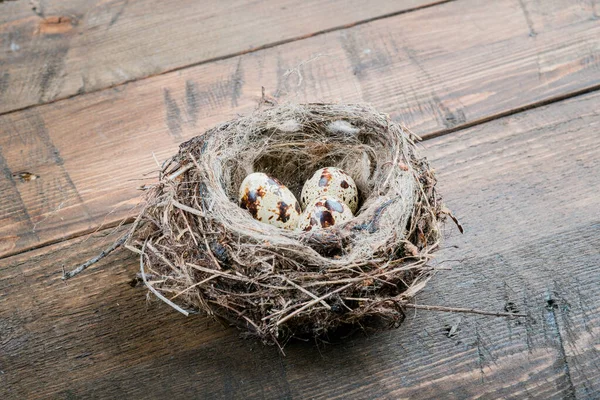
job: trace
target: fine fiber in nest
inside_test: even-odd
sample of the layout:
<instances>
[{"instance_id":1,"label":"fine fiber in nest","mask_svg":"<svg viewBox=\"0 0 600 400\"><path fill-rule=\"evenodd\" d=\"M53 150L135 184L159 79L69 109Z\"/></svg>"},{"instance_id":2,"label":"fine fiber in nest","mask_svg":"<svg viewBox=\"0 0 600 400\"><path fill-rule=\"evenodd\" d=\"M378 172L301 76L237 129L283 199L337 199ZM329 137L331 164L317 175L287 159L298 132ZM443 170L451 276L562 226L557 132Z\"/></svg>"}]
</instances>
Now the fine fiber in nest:
<instances>
[{"instance_id":1,"label":"fine fiber in nest","mask_svg":"<svg viewBox=\"0 0 600 400\"><path fill-rule=\"evenodd\" d=\"M426 283L433 273L427 263L440 238L440 221L445 216L440 198L436 192L434 175L426 160L418 155L415 145L416 136L383 114L365 105L319 104L288 104L261 110L222 124L182 144L178 153L164 164L157 184L148 191L143 210L134 224L125 244L139 255L143 279L151 291L182 312L198 312L224 319L266 342L280 343L291 337L320 337L348 326L396 326L402 321L404 306ZM237 204L237 193L242 180L251 172L264 172L280 180L299 198L303 183L318 169L327 166L339 166L354 178L360 192L359 209L351 221L325 229L305 232L285 230L259 222Z\"/></svg>"}]
</instances>

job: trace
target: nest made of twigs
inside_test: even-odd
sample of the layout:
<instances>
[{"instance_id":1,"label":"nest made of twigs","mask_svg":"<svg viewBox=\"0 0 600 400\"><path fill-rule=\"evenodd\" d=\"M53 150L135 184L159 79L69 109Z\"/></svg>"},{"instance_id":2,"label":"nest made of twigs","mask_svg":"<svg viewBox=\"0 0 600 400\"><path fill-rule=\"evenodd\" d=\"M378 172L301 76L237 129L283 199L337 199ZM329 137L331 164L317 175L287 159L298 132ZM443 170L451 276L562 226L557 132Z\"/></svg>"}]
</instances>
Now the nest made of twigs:
<instances>
[{"instance_id":1,"label":"nest made of twigs","mask_svg":"<svg viewBox=\"0 0 600 400\"><path fill-rule=\"evenodd\" d=\"M370 326L375 322L396 326L404 318L403 307L426 283L433 271L427 264L440 238L439 222L445 217L440 198L435 189L436 179L426 160L418 155L415 135L383 114L363 105L313 104L288 104L258 111L222 124L182 144L178 153L163 166L158 183L147 192L144 208L132 228L126 247L140 254L142 274L146 285L168 303L185 313L192 310L225 319L267 342L279 342L293 336L318 337L344 326ZM249 212L238 206L237 195L240 182L250 173L260 171L277 178L299 196L303 183L318 169L326 166L339 166L354 178L360 192L359 209L351 221L326 229L306 232L285 230L254 220Z\"/></svg>"}]
</instances>

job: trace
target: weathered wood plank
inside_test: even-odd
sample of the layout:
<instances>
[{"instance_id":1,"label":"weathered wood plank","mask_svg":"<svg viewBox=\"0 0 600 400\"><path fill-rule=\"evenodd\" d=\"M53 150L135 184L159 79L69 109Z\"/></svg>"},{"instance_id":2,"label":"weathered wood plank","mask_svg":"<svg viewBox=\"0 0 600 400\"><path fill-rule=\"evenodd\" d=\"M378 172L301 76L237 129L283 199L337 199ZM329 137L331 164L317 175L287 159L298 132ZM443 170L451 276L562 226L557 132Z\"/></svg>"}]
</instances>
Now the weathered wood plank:
<instances>
[{"instance_id":1,"label":"weathered wood plank","mask_svg":"<svg viewBox=\"0 0 600 400\"><path fill-rule=\"evenodd\" d=\"M507 307L531 314L532 320L524 321L418 311L410 312L402 328L317 349L310 343L292 343L286 348L287 358L280 358L277 349L237 338L237 333L199 317L186 318L158 303L145 304L144 291L128 287L129 277L139 269L138 259L122 251L66 284L60 281L61 264L74 265L98 252L118 236L79 238L0 260L0 305L0 398L30 397L99 398L130 397L158 398L189 396L208 398L497 398L597 398L600 393L599 345L600 335L600 226L597 170L600 166L600 141L596 133L600 124L600 92L596 92L427 141L424 150L437 170L446 202L457 213L466 229L464 236L451 229L438 259L454 270L439 273L418 298L418 302L500 310ZM455 336L447 337L451 325L459 326Z\"/></svg>"},{"instance_id":2,"label":"weathered wood plank","mask_svg":"<svg viewBox=\"0 0 600 400\"><path fill-rule=\"evenodd\" d=\"M246 0L226 1L179 1L175 3L158 0L64 0L28 1L0 3L0 113L100 89L213 59L241 53L386 15L434 4L441 1L413 0L398 1L380 0L366 2L356 0L348 1L292 0L259 2Z\"/></svg>"},{"instance_id":3,"label":"weathered wood plank","mask_svg":"<svg viewBox=\"0 0 600 400\"><path fill-rule=\"evenodd\" d=\"M274 95L300 101L319 100L368 101L394 118L403 120L420 135L427 136L581 90L600 84L600 19L591 19L585 5L575 9L571 1L555 1L555 14L535 10L532 2L523 1L524 6L532 8L525 20L520 0L506 0L484 3L472 0L448 3L230 59L206 64L100 92L89 94L0 117L0 151L3 155L5 176L25 171L41 176L33 182L5 179L1 182L0 203L6 204L0 228L0 257L95 229L102 222L112 223L130 214L140 194L135 189L141 177L157 168L152 153L161 161L173 154L180 142L215 124L255 108L263 85ZM530 36L530 23L535 29L535 35Z\"/></svg>"}]
</instances>

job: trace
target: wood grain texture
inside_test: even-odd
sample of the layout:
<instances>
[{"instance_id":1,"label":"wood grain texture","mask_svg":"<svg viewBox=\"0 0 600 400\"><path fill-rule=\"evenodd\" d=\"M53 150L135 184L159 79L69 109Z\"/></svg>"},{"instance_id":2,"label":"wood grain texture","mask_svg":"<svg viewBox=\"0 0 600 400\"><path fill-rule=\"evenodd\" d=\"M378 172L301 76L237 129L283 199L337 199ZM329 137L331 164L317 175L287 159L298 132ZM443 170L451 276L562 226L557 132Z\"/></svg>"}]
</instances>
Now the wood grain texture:
<instances>
[{"instance_id":1,"label":"wood grain texture","mask_svg":"<svg viewBox=\"0 0 600 400\"><path fill-rule=\"evenodd\" d=\"M388 0L362 1L311 0L303 1L292 0L259 2L247 0L223 1L203 1L185 0L174 3L158 0L25 0L0 4L0 113L100 89L213 59L241 53L386 15L434 4L440 1L415 0L393 1Z\"/></svg>"},{"instance_id":2,"label":"wood grain texture","mask_svg":"<svg viewBox=\"0 0 600 400\"><path fill-rule=\"evenodd\" d=\"M4 172L0 179L0 257L93 230L103 223L112 224L130 214L139 197L138 186L152 181L156 167L153 155L161 162L175 152L179 143L218 123L255 109L263 86L276 98L294 101L368 101L397 120L405 121L414 131L425 137L571 93L588 89L600 83L600 19L594 20L585 4L575 8L570 0L555 1L553 13L536 10L532 1L506 0L487 3L466 0L441 5L229 59L203 65L38 107L0 116L0 166ZM17 175L26 171L41 178L22 182ZM530 24L535 27L535 36L530 35ZM523 7L530 7L525 20Z\"/></svg>"},{"instance_id":3,"label":"wood grain texture","mask_svg":"<svg viewBox=\"0 0 600 400\"><path fill-rule=\"evenodd\" d=\"M412 311L400 329L317 348L311 343L289 343L283 359L276 349L238 338L236 332L199 317L185 317L153 300L146 304L144 290L131 288L127 283L140 266L137 259L123 250L66 284L60 280L61 264L74 265L94 255L118 236L102 232L0 260L0 334L0 398L113 398L117 397L278 398L291 399L414 398L433 399L498 398L591 399L600 396L600 284L600 227L597 171L600 167L600 91L426 141L423 149L438 172L440 187L449 207L459 216L466 230L464 236L449 228L443 250L438 253L438 262L454 270L439 273L418 297L417 303L473 307L500 311L506 308L530 313L532 319L518 321L478 316ZM456 333L448 336L453 325Z\"/></svg>"}]
</instances>

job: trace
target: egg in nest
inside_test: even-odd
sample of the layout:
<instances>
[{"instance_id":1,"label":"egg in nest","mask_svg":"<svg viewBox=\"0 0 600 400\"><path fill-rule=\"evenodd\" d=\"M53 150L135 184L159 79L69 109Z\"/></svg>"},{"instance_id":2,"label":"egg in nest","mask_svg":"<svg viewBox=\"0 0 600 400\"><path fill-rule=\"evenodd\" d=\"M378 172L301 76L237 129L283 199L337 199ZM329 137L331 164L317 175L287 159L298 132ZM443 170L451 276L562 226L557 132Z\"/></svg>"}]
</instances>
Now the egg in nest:
<instances>
[{"instance_id":1,"label":"egg in nest","mask_svg":"<svg viewBox=\"0 0 600 400\"><path fill-rule=\"evenodd\" d=\"M300 217L298 229L305 231L327 228L349 220L353 218L353 214L350 209L349 206L336 197L330 196L321 196L311 203Z\"/></svg>"},{"instance_id":2,"label":"egg in nest","mask_svg":"<svg viewBox=\"0 0 600 400\"><path fill-rule=\"evenodd\" d=\"M358 190L355 182L351 176L341 169L336 167L327 167L317 170L310 179L306 181L301 194L301 204L304 209L318 197L327 195L335 197L339 199L347 205L352 213L355 213L358 207Z\"/></svg>"},{"instance_id":3,"label":"egg in nest","mask_svg":"<svg viewBox=\"0 0 600 400\"><path fill-rule=\"evenodd\" d=\"M240 187L238 198L241 208L247 209L256 220L285 229L292 229L296 228L300 216L301 210L300 205L291 191L284 185L276 179L269 176L263 173L252 173L245 178Z\"/></svg>"}]
</instances>

